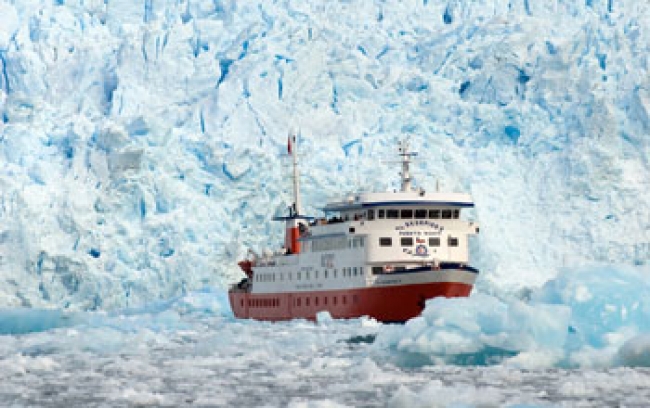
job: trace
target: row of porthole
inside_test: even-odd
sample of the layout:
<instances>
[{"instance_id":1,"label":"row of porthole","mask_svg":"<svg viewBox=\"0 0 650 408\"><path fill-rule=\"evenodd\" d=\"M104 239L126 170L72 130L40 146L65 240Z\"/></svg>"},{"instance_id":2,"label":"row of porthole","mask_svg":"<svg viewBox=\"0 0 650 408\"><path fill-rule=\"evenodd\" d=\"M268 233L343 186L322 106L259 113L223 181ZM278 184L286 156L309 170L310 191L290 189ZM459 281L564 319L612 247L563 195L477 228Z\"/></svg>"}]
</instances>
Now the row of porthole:
<instances>
[{"instance_id":1,"label":"row of porthole","mask_svg":"<svg viewBox=\"0 0 650 408\"><path fill-rule=\"evenodd\" d=\"M279 307L280 305L280 300L276 298L272 298L270 299L249 299L248 302L248 306L251 307ZM244 301L242 298L241 303L241 307L244 307Z\"/></svg>"},{"instance_id":2,"label":"row of porthole","mask_svg":"<svg viewBox=\"0 0 650 408\"><path fill-rule=\"evenodd\" d=\"M257 308L262 307L266 308L271 307L280 307L280 300L276 298L272 298L270 299L248 299L248 306L250 307ZM310 297L301 298L299 297L294 299L293 306L298 307L302 307L302 300L304 299L304 307L310 307L310 300L313 300L313 306L319 306L320 297L316 296L312 298ZM333 296L331 299L333 307L337 305L338 296ZM322 298L322 306L327 306L329 298L326 296ZM342 295L341 299L342 305L347 305L347 297ZM352 299L354 304L358 304L358 296L353 294ZM244 300L242 299L240 305L244 308Z\"/></svg>"},{"instance_id":3,"label":"row of porthole","mask_svg":"<svg viewBox=\"0 0 650 408\"><path fill-rule=\"evenodd\" d=\"M313 306L316 307L320 306L319 302L319 296L312 297L304 297L304 307L310 307L310 300L314 299L313 300ZM294 306L301 307L303 298L298 297L294 299ZM328 296L324 296L322 299L322 306L328 306ZM338 299L336 295L331 298L332 302L332 306L337 306L337 301ZM347 296L341 296L341 301L342 305L347 305ZM352 300L353 304L358 304L358 295L353 295Z\"/></svg>"}]
</instances>

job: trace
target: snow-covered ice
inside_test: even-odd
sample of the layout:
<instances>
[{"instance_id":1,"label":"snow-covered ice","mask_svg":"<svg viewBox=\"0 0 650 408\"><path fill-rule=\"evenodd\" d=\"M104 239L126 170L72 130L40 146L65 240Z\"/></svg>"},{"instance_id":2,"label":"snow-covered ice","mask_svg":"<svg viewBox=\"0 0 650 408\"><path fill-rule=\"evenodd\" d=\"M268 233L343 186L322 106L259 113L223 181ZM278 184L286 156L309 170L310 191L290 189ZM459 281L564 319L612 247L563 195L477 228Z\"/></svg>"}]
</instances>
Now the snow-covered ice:
<instances>
[{"instance_id":1,"label":"snow-covered ice","mask_svg":"<svg viewBox=\"0 0 650 408\"><path fill-rule=\"evenodd\" d=\"M650 355L650 37L650 3L636 0L361 1L357 2L146 0L0 0L0 376L0 397L15 404L206 405L258 404L301 406L380 405L642 405L648 398ZM469 299L430 300L422 316L402 326L385 326L369 320L335 321L322 314L317 324L298 322L272 324L233 320L225 299L225 284L241 276L235 264L248 247L265 248L282 240L280 227L267 221L290 203L285 137L289 128L300 128L303 202L315 214L326 199L358 189L385 190L397 187L397 168L388 163L397 139L409 134L421 160L416 163L416 183L424 188L471 192L478 205L468 216L481 222L481 232L472 246L473 264L482 271L474 294Z\"/></svg>"}]
</instances>

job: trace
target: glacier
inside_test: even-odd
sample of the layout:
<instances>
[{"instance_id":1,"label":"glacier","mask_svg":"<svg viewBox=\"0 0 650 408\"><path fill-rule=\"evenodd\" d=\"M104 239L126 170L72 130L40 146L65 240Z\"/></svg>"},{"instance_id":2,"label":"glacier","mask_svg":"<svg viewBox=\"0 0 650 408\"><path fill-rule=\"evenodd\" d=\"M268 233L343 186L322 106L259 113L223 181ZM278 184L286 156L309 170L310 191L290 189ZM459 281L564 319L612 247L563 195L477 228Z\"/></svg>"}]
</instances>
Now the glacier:
<instances>
[{"instance_id":1,"label":"glacier","mask_svg":"<svg viewBox=\"0 0 650 408\"><path fill-rule=\"evenodd\" d=\"M103 361L125 353L145 360L168 348L180 353L175 366L186 375L195 362L179 344L199 344L215 364L243 365L278 354L280 375L297 381L290 362L297 355L302 376L314 369L333 379L341 366L351 384L333 405L364 401L364 385L378 390L393 380L400 384L377 392L396 406L416 406L433 395L458 395L456 385L428 381L429 370L458 379L451 366L499 366L498 376L509 382L509 370L581 368L579 373L552 371L574 387L560 387L558 401L570 404L618 387L636 399L650 361L650 59L650 4L633 0L533 1L524 0L374 1L324 3L287 1L101 0L0 0L0 361L5 397L30 371L54 376L58 369L74 370L76 361L89 355ZM420 156L414 167L418 187L471 192L477 206L467 215L481 223L481 233L472 244L472 263L482 271L471 298L429 301L423 315L397 328L362 319L351 321L290 322L277 325L235 321L228 309L224 288L242 275L235 265L249 247L260 249L282 241L282 227L268 221L291 203L286 141L288 129L298 129L304 205L312 215L329 199L357 190L391 190L398 186L397 167L389 163L398 139L408 136ZM514 404L521 402L486 382L459 404ZM148 389L130 389L122 397L134 403L167 404L155 379ZM268 344L238 362L230 357L241 338L249 349L259 346L251 337L274 333ZM205 389L205 405L233 402ZM360 339L367 346L338 350L350 339ZM462 372L469 378L488 376L490 371ZM274 402L303 406L299 397ZM324 347L323 355L311 360L308 352ZM537 374L516 371L534 383ZM212 346L225 354L214 356L205 351ZM150 372L167 375L151 361ZM305 343L289 337L297 332Z\"/></svg>"}]
</instances>

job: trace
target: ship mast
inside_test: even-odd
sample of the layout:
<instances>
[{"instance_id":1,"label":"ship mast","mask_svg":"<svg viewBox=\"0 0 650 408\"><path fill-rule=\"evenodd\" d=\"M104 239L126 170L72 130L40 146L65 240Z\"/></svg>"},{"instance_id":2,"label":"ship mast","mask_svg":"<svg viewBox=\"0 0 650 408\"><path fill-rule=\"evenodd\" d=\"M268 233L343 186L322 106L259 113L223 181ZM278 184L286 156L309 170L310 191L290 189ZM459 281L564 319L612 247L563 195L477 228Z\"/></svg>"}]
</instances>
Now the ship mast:
<instances>
[{"instance_id":1,"label":"ship mast","mask_svg":"<svg viewBox=\"0 0 650 408\"><path fill-rule=\"evenodd\" d=\"M402 163L401 182L401 192L407 192L412 190L412 179L410 173L410 168L411 158L418 155L417 153L409 151L409 140L403 140L399 142L399 154L402 158L401 163Z\"/></svg>"},{"instance_id":2,"label":"ship mast","mask_svg":"<svg viewBox=\"0 0 650 408\"><path fill-rule=\"evenodd\" d=\"M294 199L293 208L295 215L300 215L302 212L301 208L300 193L299 176L297 152L297 147L296 134L292 131L289 136L289 152L292 156L293 162L293 191Z\"/></svg>"}]
</instances>

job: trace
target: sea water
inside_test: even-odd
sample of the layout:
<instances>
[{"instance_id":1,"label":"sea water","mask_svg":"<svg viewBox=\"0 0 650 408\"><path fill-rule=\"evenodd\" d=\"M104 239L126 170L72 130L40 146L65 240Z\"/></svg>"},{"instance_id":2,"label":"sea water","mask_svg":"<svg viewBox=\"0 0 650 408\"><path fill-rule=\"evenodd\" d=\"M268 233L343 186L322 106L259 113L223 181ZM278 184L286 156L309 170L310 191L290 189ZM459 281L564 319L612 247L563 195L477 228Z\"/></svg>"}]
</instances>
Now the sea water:
<instances>
[{"instance_id":1,"label":"sea water","mask_svg":"<svg viewBox=\"0 0 650 408\"><path fill-rule=\"evenodd\" d=\"M620 270L593 267L567 273L524 298L503 299L479 291L468 298L429 300L422 315L400 325L386 325L369 318L335 320L322 311L315 322L300 320L276 323L234 319L228 305L225 291L207 288L169 301L117 313L93 312L73 313L31 309L2 311L0 346L0 402L15 406L237 406L398 406L402 407L457 406L645 406L650 399L650 339L647 315L650 300L647 270L624 268ZM607 279L607 291L599 286Z\"/></svg>"}]
</instances>

